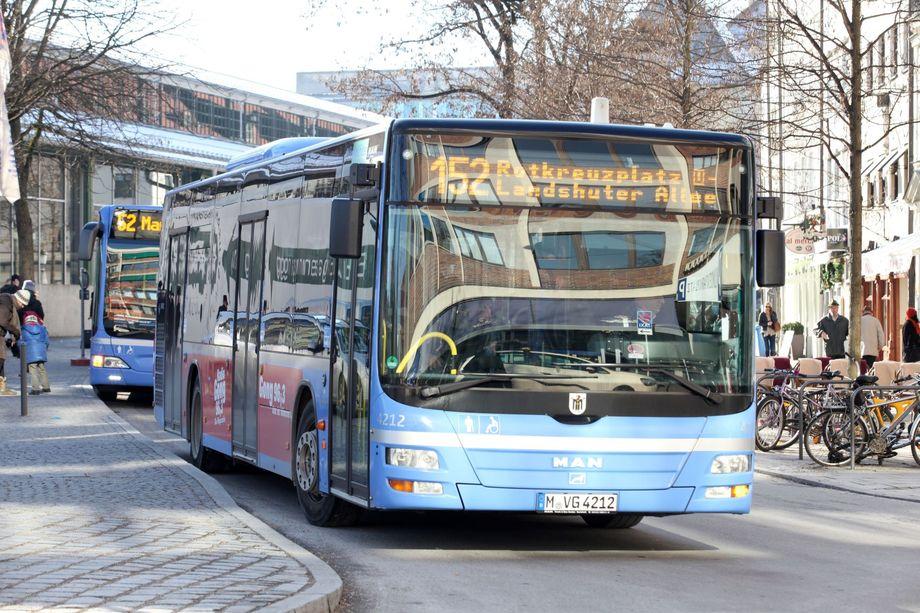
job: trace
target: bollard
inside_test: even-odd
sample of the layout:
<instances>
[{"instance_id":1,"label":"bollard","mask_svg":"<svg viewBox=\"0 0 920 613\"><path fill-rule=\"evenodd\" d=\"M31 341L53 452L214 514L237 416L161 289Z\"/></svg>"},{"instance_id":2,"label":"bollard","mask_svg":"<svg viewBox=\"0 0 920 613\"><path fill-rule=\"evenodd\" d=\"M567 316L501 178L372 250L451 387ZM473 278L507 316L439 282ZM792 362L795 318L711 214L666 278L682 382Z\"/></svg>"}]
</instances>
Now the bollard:
<instances>
[{"instance_id":1,"label":"bollard","mask_svg":"<svg viewBox=\"0 0 920 613\"><path fill-rule=\"evenodd\" d=\"M28 396L26 343L20 339L17 344L19 345L21 386L21 416L28 416Z\"/></svg>"}]
</instances>

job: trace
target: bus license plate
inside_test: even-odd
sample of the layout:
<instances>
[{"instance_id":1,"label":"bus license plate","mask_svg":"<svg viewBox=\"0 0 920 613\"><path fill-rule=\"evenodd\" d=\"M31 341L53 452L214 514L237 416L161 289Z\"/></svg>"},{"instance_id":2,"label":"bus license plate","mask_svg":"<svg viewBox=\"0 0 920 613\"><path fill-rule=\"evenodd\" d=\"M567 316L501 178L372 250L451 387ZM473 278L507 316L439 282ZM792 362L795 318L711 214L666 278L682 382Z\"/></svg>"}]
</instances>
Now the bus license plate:
<instances>
[{"instance_id":1,"label":"bus license plate","mask_svg":"<svg viewBox=\"0 0 920 613\"><path fill-rule=\"evenodd\" d=\"M537 503L537 511L545 513L611 513L617 511L617 494L571 493L539 493Z\"/></svg>"}]
</instances>

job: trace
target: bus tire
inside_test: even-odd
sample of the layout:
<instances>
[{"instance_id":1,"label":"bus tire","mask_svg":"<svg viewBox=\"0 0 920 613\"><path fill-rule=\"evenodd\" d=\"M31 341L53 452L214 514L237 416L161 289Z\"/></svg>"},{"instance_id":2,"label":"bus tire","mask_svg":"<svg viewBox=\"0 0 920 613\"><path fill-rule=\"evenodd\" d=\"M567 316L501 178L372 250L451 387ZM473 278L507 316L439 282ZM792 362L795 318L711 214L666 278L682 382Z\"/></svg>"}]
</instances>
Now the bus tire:
<instances>
[{"instance_id":1,"label":"bus tire","mask_svg":"<svg viewBox=\"0 0 920 613\"><path fill-rule=\"evenodd\" d=\"M315 411L312 400L309 400L301 411L294 446L293 471L293 480L299 503L308 521L313 525L324 527L338 527L354 525L358 521L359 509L353 505L330 494L323 494L319 489L319 450Z\"/></svg>"},{"instance_id":2,"label":"bus tire","mask_svg":"<svg viewBox=\"0 0 920 613\"><path fill-rule=\"evenodd\" d=\"M189 435L191 463L198 469L209 473L222 471L226 467L227 463L222 454L203 446L203 417L200 385L196 377L190 401L190 428Z\"/></svg>"},{"instance_id":3,"label":"bus tire","mask_svg":"<svg viewBox=\"0 0 920 613\"><path fill-rule=\"evenodd\" d=\"M585 514L581 515L584 522L589 526L593 528L622 529L632 528L641 522L644 517L642 514L632 513L616 513L612 514Z\"/></svg>"},{"instance_id":4,"label":"bus tire","mask_svg":"<svg viewBox=\"0 0 920 613\"><path fill-rule=\"evenodd\" d=\"M117 400L117 392L114 390L109 388L105 388L101 386L93 386L94 391L99 399L105 402L111 402Z\"/></svg>"}]
</instances>

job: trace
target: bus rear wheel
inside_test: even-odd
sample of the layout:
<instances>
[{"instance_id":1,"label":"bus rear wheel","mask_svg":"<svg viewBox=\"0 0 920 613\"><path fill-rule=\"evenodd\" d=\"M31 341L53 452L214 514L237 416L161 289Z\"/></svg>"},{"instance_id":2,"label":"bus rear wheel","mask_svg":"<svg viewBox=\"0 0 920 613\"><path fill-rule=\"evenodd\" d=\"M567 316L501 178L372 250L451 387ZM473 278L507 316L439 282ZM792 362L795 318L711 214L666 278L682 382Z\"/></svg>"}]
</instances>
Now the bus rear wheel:
<instances>
[{"instance_id":1,"label":"bus rear wheel","mask_svg":"<svg viewBox=\"0 0 920 613\"><path fill-rule=\"evenodd\" d=\"M632 528L641 522L644 516L640 514L632 513L617 513L613 514L587 514L581 515L584 522L589 526L593 528L624 529Z\"/></svg>"},{"instance_id":2,"label":"bus rear wheel","mask_svg":"<svg viewBox=\"0 0 920 613\"><path fill-rule=\"evenodd\" d=\"M319 448L314 405L312 400L306 403L301 412L294 446L295 452L293 465L294 483L300 505L308 521L313 525L325 527L349 526L355 524L359 515L358 508L330 494L323 494L319 489Z\"/></svg>"},{"instance_id":3,"label":"bus rear wheel","mask_svg":"<svg viewBox=\"0 0 920 613\"><path fill-rule=\"evenodd\" d=\"M195 467L205 472L219 472L227 467L227 461L221 454L208 448L203 445L203 423L202 400L199 382L196 378L191 398L190 409L190 428L189 435L191 460Z\"/></svg>"}]
</instances>

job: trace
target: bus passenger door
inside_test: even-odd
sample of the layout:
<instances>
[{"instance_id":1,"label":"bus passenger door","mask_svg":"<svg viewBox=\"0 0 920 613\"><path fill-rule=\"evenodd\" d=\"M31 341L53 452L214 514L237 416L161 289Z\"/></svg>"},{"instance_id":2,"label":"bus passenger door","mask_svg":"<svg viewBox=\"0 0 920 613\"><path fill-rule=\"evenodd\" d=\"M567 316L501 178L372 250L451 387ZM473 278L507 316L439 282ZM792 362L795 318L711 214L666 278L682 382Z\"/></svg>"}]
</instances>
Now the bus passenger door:
<instances>
[{"instance_id":1,"label":"bus passenger door","mask_svg":"<svg viewBox=\"0 0 920 613\"><path fill-rule=\"evenodd\" d=\"M337 493L365 502L369 495L368 467L369 453L369 429L370 337L373 294L375 232L371 224L371 216L365 214L361 257L355 260L337 259L334 292L335 307L333 311L336 322L332 336L333 345L331 391L332 424L331 441L331 486Z\"/></svg>"},{"instance_id":2,"label":"bus passenger door","mask_svg":"<svg viewBox=\"0 0 920 613\"><path fill-rule=\"evenodd\" d=\"M257 416L259 377L259 341L262 312L262 289L265 243L265 220L267 213L263 212L242 216L238 228L236 243L236 267L234 299L232 410L232 449L234 455L253 461L257 461Z\"/></svg>"},{"instance_id":3,"label":"bus passenger door","mask_svg":"<svg viewBox=\"0 0 920 613\"><path fill-rule=\"evenodd\" d=\"M168 263L166 286L165 305L164 392L165 405L164 418L164 429L183 435L182 413L183 401L182 392L184 385L182 378L182 352L183 312L187 274L187 227L169 236L167 253Z\"/></svg>"}]
</instances>

